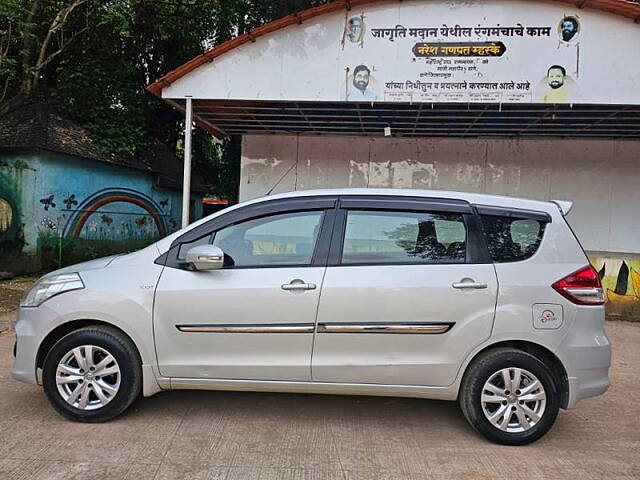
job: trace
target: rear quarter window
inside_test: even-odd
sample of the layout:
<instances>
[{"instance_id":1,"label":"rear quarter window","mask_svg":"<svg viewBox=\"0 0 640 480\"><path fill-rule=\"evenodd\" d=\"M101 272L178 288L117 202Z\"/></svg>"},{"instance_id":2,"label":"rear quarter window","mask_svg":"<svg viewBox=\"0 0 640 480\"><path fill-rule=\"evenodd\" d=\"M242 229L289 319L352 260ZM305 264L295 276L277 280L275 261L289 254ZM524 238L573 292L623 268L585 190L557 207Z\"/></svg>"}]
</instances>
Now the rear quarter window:
<instances>
[{"instance_id":1,"label":"rear quarter window","mask_svg":"<svg viewBox=\"0 0 640 480\"><path fill-rule=\"evenodd\" d=\"M546 225L545 221L533 219L529 219L490 215L480 215L484 235L491 258L496 263L514 262L528 259L536 253L542 241Z\"/></svg>"}]
</instances>

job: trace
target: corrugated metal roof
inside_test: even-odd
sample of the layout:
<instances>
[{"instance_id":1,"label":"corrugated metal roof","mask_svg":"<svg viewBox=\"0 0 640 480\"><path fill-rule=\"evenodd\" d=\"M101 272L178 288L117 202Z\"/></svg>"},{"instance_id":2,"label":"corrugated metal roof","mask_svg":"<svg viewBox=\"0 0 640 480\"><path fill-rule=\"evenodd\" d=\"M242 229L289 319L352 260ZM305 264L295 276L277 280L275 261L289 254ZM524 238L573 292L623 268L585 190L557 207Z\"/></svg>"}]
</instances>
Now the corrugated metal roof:
<instances>
[{"instance_id":1,"label":"corrugated metal roof","mask_svg":"<svg viewBox=\"0 0 640 480\"><path fill-rule=\"evenodd\" d=\"M193 114L208 124L214 125L225 135L250 133L360 135L379 136L384 135L384 127L390 127L393 136L454 136L458 137L491 136L530 137L545 136L568 137L601 137L640 138L640 105L542 104L414 103L309 102L267 101L193 100Z\"/></svg>"}]
</instances>

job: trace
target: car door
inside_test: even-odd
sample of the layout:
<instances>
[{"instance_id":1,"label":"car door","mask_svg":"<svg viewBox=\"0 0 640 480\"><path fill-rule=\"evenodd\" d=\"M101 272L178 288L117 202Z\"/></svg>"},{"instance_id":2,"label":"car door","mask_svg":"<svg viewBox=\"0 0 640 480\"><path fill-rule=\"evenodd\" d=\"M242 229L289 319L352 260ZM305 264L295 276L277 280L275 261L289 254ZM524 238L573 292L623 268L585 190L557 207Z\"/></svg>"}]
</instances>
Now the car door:
<instances>
[{"instance_id":1,"label":"car door","mask_svg":"<svg viewBox=\"0 0 640 480\"><path fill-rule=\"evenodd\" d=\"M315 317L324 274L336 199L324 198L273 202L238 211L184 236L172 246L156 290L154 310L154 332L160 373L166 377L310 381L310 363ZM220 270L192 271L184 261L188 249L203 243L211 243L221 248L225 254L225 266Z\"/></svg>"},{"instance_id":2,"label":"car door","mask_svg":"<svg viewBox=\"0 0 640 480\"><path fill-rule=\"evenodd\" d=\"M384 384L445 386L452 383L464 358L477 345L490 336L493 321L497 291L496 273L484 247L477 218L472 207L465 202L453 200L345 197L341 199L319 306L312 362L313 381Z\"/></svg>"}]
</instances>

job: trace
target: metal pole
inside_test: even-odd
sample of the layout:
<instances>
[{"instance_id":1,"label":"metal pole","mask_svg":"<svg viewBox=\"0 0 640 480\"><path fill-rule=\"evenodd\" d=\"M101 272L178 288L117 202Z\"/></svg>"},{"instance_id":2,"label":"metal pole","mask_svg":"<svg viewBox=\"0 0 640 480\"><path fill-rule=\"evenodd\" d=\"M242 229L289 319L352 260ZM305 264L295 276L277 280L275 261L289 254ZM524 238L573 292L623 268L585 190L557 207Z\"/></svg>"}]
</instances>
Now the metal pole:
<instances>
[{"instance_id":1,"label":"metal pole","mask_svg":"<svg viewBox=\"0 0 640 480\"><path fill-rule=\"evenodd\" d=\"M192 128L192 97L186 97L185 127L184 150L184 164L183 187L182 218L182 228L186 227L189 223L190 194L191 178L191 150Z\"/></svg>"},{"instance_id":2,"label":"metal pole","mask_svg":"<svg viewBox=\"0 0 640 480\"><path fill-rule=\"evenodd\" d=\"M59 232L59 243L58 262L58 267L61 268L62 268L62 249L63 233L61 229Z\"/></svg>"}]
</instances>

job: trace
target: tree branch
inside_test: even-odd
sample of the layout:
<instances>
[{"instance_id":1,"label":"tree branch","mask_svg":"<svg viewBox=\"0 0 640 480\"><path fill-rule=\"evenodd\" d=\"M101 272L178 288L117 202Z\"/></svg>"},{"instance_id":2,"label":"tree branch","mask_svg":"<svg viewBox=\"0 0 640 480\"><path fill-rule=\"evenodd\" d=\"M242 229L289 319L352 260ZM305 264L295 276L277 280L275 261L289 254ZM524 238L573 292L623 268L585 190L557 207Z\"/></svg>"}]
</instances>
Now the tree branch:
<instances>
[{"instance_id":1,"label":"tree branch","mask_svg":"<svg viewBox=\"0 0 640 480\"><path fill-rule=\"evenodd\" d=\"M4 59L8 56L8 51L9 53L11 43L12 25L13 24L9 23L8 30L1 32L3 41L6 43L4 49L0 43L0 66Z\"/></svg>"},{"instance_id":2,"label":"tree branch","mask_svg":"<svg viewBox=\"0 0 640 480\"><path fill-rule=\"evenodd\" d=\"M41 64L36 65L36 69L41 70L58 55L63 52L66 47L76 38L86 31L90 28L87 26L78 31L65 40L61 41L59 49L54 52L50 54L43 60Z\"/></svg>"},{"instance_id":3,"label":"tree branch","mask_svg":"<svg viewBox=\"0 0 640 480\"><path fill-rule=\"evenodd\" d=\"M26 19L21 25L20 34L22 41L21 52L22 50L22 70L24 75L26 76L29 70L32 56L32 45L34 36L33 31L33 20L39 7L39 0L33 0Z\"/></svg>"},{"instance_id":4,"label":"tree branch","mask_svg":"<svg viewBox=\"0 0 640 480\"><path fill-rule=\"evenodd\" d=\"M40 49L33 71L32 88L35 88L39 80L41 70L59 54L64 50L65 44L63 40L59 49L51 54L47 55L52 36L65 25L70 14L78 7L87 2L87 0L74 0L69 6L59 11L54 18L40 47ZM84 27L79 33L84 31L89 27ZM77 36L73 35L72 39Z\"/></svg>"},{"instance_id":5,"label":"tree branch","mask_svg":"<svg viewBox=\"0 0 640 480\"><path fill-rule=\"evenodd\" d=\"M3 102L6 96L7 90L8 92L9 80L9 76L7 75L6 79L5 77L4 85L3 89L2 94L0 97L0 104Z\"/></svg>"}]
</instances>

